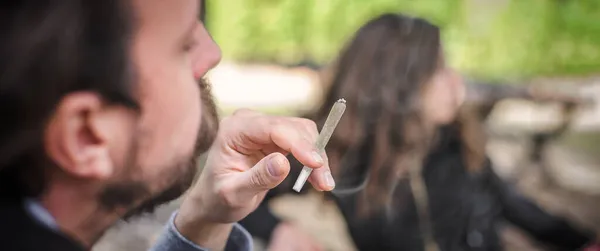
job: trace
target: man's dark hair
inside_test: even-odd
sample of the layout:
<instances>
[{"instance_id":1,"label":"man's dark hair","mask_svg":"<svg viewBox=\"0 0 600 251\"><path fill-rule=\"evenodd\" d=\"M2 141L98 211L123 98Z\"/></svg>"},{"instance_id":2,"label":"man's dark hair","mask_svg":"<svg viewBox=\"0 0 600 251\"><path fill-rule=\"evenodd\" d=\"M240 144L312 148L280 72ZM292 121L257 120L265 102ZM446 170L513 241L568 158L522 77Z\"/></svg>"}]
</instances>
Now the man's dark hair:
<instances>
[{"instance_id":1,"label":"man's dark hair","mask_svg":"<svg viewBox=\"0 0 600 251\"><path fill-rule=\"evenodd\" d=\"M44 128L57 105L64 96L77 91L89 91L97 93L108 103L123 105L134 109L138 108L133 92L133 68L128 54L133 27L133 12L127 1L117 0L90 1L84 0L64 0L60 1L38 0L7 0L0 3L0 116L3 120L0 124L0 199L12 198L17 199L27 196L37 196L43 191L49 162L43 147Z\"/></svg>"}]
</instances>

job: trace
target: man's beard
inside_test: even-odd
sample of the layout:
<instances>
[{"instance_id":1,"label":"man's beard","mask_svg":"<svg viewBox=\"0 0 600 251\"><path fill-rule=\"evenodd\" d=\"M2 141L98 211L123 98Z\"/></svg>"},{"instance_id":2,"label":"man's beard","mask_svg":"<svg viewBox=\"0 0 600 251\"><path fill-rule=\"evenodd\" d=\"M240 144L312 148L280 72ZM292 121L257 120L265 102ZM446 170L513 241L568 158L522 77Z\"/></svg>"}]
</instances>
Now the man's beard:
<instances>
[{"instance_id":1,"label":"man's beard","mask_svg":"<svg viewBox=\"0 0 600 251\"><path fill-rule=\"evenodd\" d=\"M190 157L176 161L168 168L160 169L169 171L160 177L170 180L167 187L157 194L152 194L148 185L148 181L135 181L130 179L117 182L107 186L100 195L100 202L104 209L110 211L120 208L130 208L141 199L144 199L140 204L127 211L123 218L128 219L132 217L146 213L152 213L158 206L171 201L182 195L192 184L196 173L198 169L197 162L198 157L209 149L217 134L219 121L216 107L210 89L210 85L205 79L201 79L198 83L200 87L202 107L202 113L200 127L195 144L195 148L193 153ZM125 170L131 172L139 169L135 165L136 154L139 146L135 143L131 148Z\"/></svg>"}]
</instances>

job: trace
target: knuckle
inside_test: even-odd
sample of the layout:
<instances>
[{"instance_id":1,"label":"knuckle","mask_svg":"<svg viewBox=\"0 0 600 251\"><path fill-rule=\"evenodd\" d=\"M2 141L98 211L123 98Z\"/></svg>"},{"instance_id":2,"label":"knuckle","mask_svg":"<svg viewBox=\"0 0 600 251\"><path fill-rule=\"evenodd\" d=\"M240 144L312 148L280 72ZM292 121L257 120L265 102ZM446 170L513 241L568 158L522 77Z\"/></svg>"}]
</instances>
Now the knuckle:
<instances>
[{"instance_id":1,"label":"knuckle","mask_svg":"<svg viewBox=\"0 0 600 251\"><path fill-rule=\"evenodd\" d=\"M277 117L267 115L258 113L256 114L259 116L255 116L252 123L257 126L258 126L266 128L271 128L271 130L275 129L279 129L282 125L281 120Z\"/></svg>"},{"instance_id":2,"label":"knuckle","mask_svg":"<svg viewBox=\"0 0 600 251\"><path fill-rule=\"evenodd\" d=\"M257 121L260 122L260 118L263 116L257 116L262 114L258 112L247 108L241 108L236 110L231 114L229 115L224 117L220 122L220 127L225 128L227 128L233 126L238 125L242 122L247 124L248 123L256 123L253 121Z\"/></svg>"},{"instance_id":3,"label":"knuckle","mask_svg":"<svg viewBox=\"0 0 600 251\"><path fill-rule=\"evenodd\" d=\"M316 123L312 120L303 118L300 120L303 125L308 128L312 129L316 129L317 127Z\"/></svg>"},{"instance_id":4,"label":"knuckle","mask_svg":"<svg viewBox=\"0 0 600 251\"><path fill-rule=\"evenodd\" d=\"M280 127L284 125L284 122L282 118L278 117L265 116L264 119L266 119L268 122L268 124L274 127Z\"/></svg>"},{"instance_id":5,"label":"knuckle","mask_svg":"<svg viewBox=\"0 0 600 251\"><path fill-rule=\"evenodd\" d=\"M317 125L314 121L307 119L302 119L302 122L305 128L311 133L318 134L318 130Z\"/></svg>"},{"instance_id":6,"label":"knuckle","mask_svg":"<svg viewBox=\"0 0 600 251\"><path fill-rule=\"evenodd\" d=\"M273 133L278 134L284 134L289 131L287 125L280 120L282 119L275 118L268 120L268 124L271 129Z\"/></svg>"},{"instance_id":7,"label":"knuckle","mask_svg":"<svg viewBox=\"0 0 600 251\"><path fill-rule=\"evenodd\" d=\"M315 123L311 120L301 118L303 119L298 119L294 120L294 127L298 132L300 134L307 140L312 141L316 139L318 135L317 127Z\"/></svg>"}]
</instances>

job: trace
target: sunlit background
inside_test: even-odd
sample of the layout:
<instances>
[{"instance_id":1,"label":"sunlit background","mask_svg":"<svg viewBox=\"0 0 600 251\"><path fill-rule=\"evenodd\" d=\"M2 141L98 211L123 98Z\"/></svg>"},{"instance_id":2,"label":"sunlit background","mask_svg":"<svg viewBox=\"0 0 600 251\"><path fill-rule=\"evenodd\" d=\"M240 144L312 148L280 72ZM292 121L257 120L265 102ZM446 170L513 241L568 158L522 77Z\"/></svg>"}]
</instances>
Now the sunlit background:
<instances>
[{"instance_id":1,"label":"sunlit background","mask_svg":"<svg viewBox=\"0 0 600 251\"><path fill-rule=\"evenodd\" d=\"M385 12L400 12L427 18L442 28L443 40L449 64L460 70L464 75L484 80L502 80L510 83L530 80L539 77L570 77L575 78L593 76L600 68L600 1L590 0L573 1L569 0L423 0L419 1L403 0L332 0L328 1L310 0L220 0L207 3L207 27L221 47L224 55L224 63L212 72L217 96L225 107L245 105L265 107L270 102L292 105L309 101L317 90L312 85L319 81L313 72L302 71L298 66L308 67L314 69L325 67L332 61L356 29L370 18ZM248 92L236 92L241 88ZM301 86L310 82L308 87Z\"/></svg>"},{"instance_id":2,"label":"sunlit background","mask_svg":"<svg viewBox=\"0 0 600 251\"><path fill-rule=\"evenodd\" d=\"M520 86L547 85L557 91L565 91L600 101L600 1L595 0L270 0L216 0L207 2L207 27L223 51L223 63L208 74L223 115L239 107L250 107L274 114L296 114L319 105L323 73L353 33L369 19L385 12L400 12L426 18L441 27L448 62L466 76L479 82ZM600 110L596 104L578 108L570 115L561 112L561 103L541 103L507 98L495 106L487 122L490 133L488 151L502 177L515 181L523 192L533 198L550 211L567 217L578 224L600 230L599 196L600 186ZM299 224L331 250L353 250L341 219L334 208L315 195L302 197L294 196L276 200L272 207L278 214ZM109 233L96 250L140 250L154 240L145 238L156 234L174 206L169 206L152 216L129 225L119 226ZM509 244L507 250L537 250L527 238L516 231L507 231L505 238ZM542 161L531 160L535 136L549 132L557 135L541 147ZM556 129L568 124L563 132Z\"/></svg>"}]
</instances>

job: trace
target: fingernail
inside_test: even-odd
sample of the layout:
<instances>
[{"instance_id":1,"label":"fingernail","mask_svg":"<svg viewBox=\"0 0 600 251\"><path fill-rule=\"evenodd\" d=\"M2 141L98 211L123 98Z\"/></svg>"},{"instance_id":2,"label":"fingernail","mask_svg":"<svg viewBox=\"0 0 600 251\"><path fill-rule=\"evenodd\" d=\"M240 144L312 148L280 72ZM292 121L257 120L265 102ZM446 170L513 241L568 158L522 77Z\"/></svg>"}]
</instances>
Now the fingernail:
<instances>
[{"instance_id":1,"label":"fingernail","mask_svg":"<svg viewBox=\"0 0 600 251\"><path fill-rule=\"evenodd\" d=\"M333 189L335 186L335 182L332 176L331 172L328 171L324 173L324 176L326 183L327 186Z\"/></svg>"},{"instance_id":2,"label":"fingernail","mask_svg":"<svg viewBox=\"0 0 600 251\"><path fill-rule=\"evenodd\" d=\"M323 158L321 156L318 152L314 151L313 153L312 151L312 156L315 161L321 164L325 163L324 162Z\"/></svg>"},{"instance_id":3,"label":"fingernail","mask_svg":"<svg viewBox=\"0 0 600 251\"><path fill-rule=\"evenodd\" d=\"M274 156L276 157L272 157L267 163L267 170L271 176L276 177L277 177L283 174L283 172L282 167L281 169L282 163L281 156Z\"/></svg>"}]
</instances>

